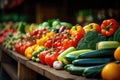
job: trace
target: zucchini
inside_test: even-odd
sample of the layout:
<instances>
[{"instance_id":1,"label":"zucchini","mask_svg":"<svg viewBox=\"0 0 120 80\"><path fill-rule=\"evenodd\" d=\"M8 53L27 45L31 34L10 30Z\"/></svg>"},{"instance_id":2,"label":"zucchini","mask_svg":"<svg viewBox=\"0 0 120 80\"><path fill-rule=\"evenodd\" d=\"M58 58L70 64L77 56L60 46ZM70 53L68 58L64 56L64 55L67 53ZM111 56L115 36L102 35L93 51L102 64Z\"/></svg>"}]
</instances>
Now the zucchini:
<instances>
[{"instance_id":1,"label":"zucchini","mask_svg":"<svg viewBox=\"0 0 120 80\"><path fill-rule=\"evenodd\" d=\"M83 72L85 68L88 68L86 67L76 66L72 64L68 64L64 66L64 69L70 73L74 75L82 75Z\"/></svg>"},{"instance_id":2,"label":"zucchini","mask_svg":"<svg viewBox=\"0 0 120 80\"><path fill-rule=\"evenodd\" d=\"M117 48L120 44L118 41L100 41L102 42L98 42L96 46L96 49L102 49L113 48Z\"/></svg>"},{"instance_id":3,"label":"zucchini","mask_svg":"<svg viewBox=\"0 0 120 80\"><path fill-rule=\"evenodd\" d=\"M102 64L102 65L93 66L91 67L85 68L82 74L82 76L83 76L87 78L99 78L100 80L101 76L101 72L103 68L105 65L106 64Z\"/></svg>"},{"instance_id":4,"label":"zucchini","mask_svg":"<svg viewBox=\"0 0 120 80\"><path fill-rule=\"evenodd\" d=\"M72 62L73 65L78 66L90 66L104 64L110 62L114 60L113 58L88 58L86 59L77 59L73 61Z\"/></svg>"},{"instance_id":5,"label":"zucchini","mask_svg":"<svg viewBox=\"0 0 120 80\"><path fill-rule=\"evenodd\" d=\"M78 55L77 59L84 58L100 58L113 57L114 55L115 48L111 48L113 49L106 49L94 50L92 51L79 54L79 57Z\"/></svg>"},{"instance_id":6,"label":"zucchini","mask_svg":"<svg viewBox=\"0 0 120 80\"><path fill-rule=\"evenodd\" d=\"M58 56L58 60L63 62L65 58L66 55L73 51L76 51L75 47L70 47L64 51Z\"/></svg>"},{"instance_id":7,"label":"zucchini","mask_svg":"<svg viewBox=\"0 0 120 80\"><path fill-rule=\"evenodd\" d=\"M79 54L86 52L89 52L93 50L89 49L81 49L83 50L79 50L71 52L65 56L65 58L69 63L73 63L71 62L77 58Z\"/></svg>"}]
</instances>

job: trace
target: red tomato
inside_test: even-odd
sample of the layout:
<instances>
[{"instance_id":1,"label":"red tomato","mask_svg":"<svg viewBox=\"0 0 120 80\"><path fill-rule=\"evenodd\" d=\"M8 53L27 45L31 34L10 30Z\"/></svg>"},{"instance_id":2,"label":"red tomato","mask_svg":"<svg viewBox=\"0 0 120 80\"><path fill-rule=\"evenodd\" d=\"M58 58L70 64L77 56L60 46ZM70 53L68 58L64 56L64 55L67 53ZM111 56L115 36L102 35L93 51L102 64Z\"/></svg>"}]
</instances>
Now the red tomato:
<instances>
[{"instance_id":1,"label":"red tomato","mask_svg":"<svg viewBox=\"0 0 120 80\"><path fill-rule=\"evenodd\" d=\"M52 46L52 39L48 39L46 43L45 44L46 49L47 48L51 48Z\"/></svg>"},{"instance_id":2,"label":"red tomato","mask_svg":"<svg viewBox=\"0 0 120 80\"><path fill-rule=\"evenodd\" d=\"M22 45L20 41L19 43L17 43L15 44L15 48L16 52L20 53L20 48Z\"/></svg>"},{"instance_id":3,"label":"red tomato","mask_svg":"<svg viewBox=\"0 0 120 80\"><path fill-rule=\"evenodd\" d=\"M28 47L26 45L22 45L20 48L20 52L23 56L24 55L25 49Z\"/></svg>"},{"instance_id":4,"label":"red tomato","mask_svg":"<svg viewBox=\"0 0 120 80\"><path fill-rule=\"evenodd\" d=\"M34 45L36 43L27 41L25 45L28 47Z\"/></svg>"},{"instance_id":5,"label":"red tomato","mask_svg":"<svg viewBox=\"0 0 120 80\"><path fill-rule=\"evenodd\" d=\"M45 60L45 56L50 52L48 49L47 51L43 51L39 53L39 57L40 61L42 64L46 64Z\"/></svg>"},{"instance_id":6,"label":"red tomato","mask_svg":"<svg viewBox=\"0 0 120 80\"><path fill-rule=\"evenodd\" d=\"M52 67L53 66L53 62L58 60L57 59L57 58L59 54L58 52L49 52L45 57L45 62L47 65Z\"/></svg>"},{"instance_id":7,"label":"red tomato","mask_svg":"<svg viewBox=\"0 0 120 80\"><path fill-rule=\"evenodd\" d=\"M18 43L17 42L14 46L16 52L19 52L19 49L20 47Z\"/></svg>"},{"instance_id":8,"label":"red tomato","mask_svg":"<svg viewBox=\"0 0 120 80\"><path fill-rule=\"evenodd\" d=\"M61 40L61 38L58 34L58 36L56 36L54 41L56 42L57 41Z\"/></svg>"},{"instance_id":9,"label":"red tomato","mask_svg":"<svg viewBox=\"0 0 120 80\"><path fill-rule=\"evenodd\" d=\"M30 33L30 36L34 36L38 34L37 33L40 31L38 29L34 30L34 31Z\"/></svg>"}]
</instances>

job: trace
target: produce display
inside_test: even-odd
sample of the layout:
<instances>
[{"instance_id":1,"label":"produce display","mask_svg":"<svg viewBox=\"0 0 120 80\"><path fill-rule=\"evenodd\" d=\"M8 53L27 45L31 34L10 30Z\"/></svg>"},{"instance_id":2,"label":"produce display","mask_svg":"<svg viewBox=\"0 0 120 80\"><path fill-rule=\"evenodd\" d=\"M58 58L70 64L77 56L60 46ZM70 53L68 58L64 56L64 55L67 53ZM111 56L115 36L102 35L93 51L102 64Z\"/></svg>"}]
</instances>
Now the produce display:
<instances>
[{"instance_id":1,"label":"produce display","mask_svg":"<svg viewBox=\"0 0 120 80\"><path fill-rule=\"evenodd\" d=\"M2 40L0 43L2 45L6 48L12 50L16 52L16 54L20 54L28 59L34 61L32 62L37 62L41 64L49 66L57 70L62 69L66 70L69 74L81 76L88 78L100 79L111 80L119 80L120 78L119 74L120 74L120 46L120 27L118 22L114 19L109 19L105 20L100 24L94 23L90 23L84 26L78 25L79 24L73 25L72 24L65 22L61 22L61 21L57 19L52 19L54 20L49 20L38 25L33 23L32 24L28 24L23 22L19 22L14 24L12 31L11 32L11 28L9 29L4 29L1 32L0 36Z\"/></svg>"}]
</instances>

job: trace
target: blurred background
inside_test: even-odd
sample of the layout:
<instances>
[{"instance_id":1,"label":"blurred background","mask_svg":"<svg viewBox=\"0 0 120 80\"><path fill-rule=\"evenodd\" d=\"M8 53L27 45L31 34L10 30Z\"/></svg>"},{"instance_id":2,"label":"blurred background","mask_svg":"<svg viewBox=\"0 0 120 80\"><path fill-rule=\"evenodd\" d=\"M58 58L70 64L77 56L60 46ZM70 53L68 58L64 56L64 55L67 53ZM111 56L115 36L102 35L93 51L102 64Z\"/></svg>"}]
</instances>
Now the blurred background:
<instances>
[{"instance_id":1,"label":"blurred background","mask_svg":"<svg viewBox=\"0 0 120 80\"><path fill-rule=\"evenodd\" d=\"M20 31L30 32L34 29L35 29L36 24L39 24L46 21L53 19L58 19L63 22L67 22L72 24L74 25L79 24L83 26L89 23L94 22L101 24L101 22L105 19L113 18L117 20L120 24L120 0L0 0L0 31L3 30L4 27L9 28L12 26L16 28L16 26L21 29L22 28L26 29L24 31L23 29ZM4 70L1 70L1 64L0 67L0 80L10 80L9 76L5 73L1 72ZM20 22L22 21L24 23L17 23L15 22ZM35 23L35 25L33 24L31 23ZM30 25L27 24L28 22ZM16 23L15 25L13 24ZM0 39L2 39L1 37ZM30 26L30 29L29 27Z\"/></svg>"},{"instance_id":2,"label":"blurred background","mask_svg":"<svg viewBox=\"0 0 120 80\"><path fill-rule=\"evenodd\" d=\"M90 22L95 22L100 23L105 19L110 18L114 18L118 20L120 20L120 1L118 0L0 0L0 22L15 21L13 22L22 21L26 21L28 23L38 23L38 24L42 22L46 21L50 19L60 19L62 21L69 22L73 24L79 24L84 25Z\"/></svg>"}]
</instances>

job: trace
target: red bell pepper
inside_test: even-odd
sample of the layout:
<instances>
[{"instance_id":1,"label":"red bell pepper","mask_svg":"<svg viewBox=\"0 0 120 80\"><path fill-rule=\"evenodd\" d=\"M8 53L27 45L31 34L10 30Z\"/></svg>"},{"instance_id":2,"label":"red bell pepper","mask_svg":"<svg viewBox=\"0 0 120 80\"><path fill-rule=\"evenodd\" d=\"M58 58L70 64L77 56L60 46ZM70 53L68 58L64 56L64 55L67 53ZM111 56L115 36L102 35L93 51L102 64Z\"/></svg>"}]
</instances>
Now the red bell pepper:
<instances>
[{"instance_id":1,"label":"red bell pepper","mask_svg":"<svg viewBox=\"0 0 120 80\"><path fill-rule=\"evenodd\" d=\"M118 27L118 22L114 19L106 19L108 20L104 20L101 25L101 34L106 35L104 36L109 36L113 35L116 30Z\"/></svg>"},{"instance_id":2,"label":"red bell pepper","mask_svg":"<svg viewBox=\"0 0 120 80\"><path fill-rule=\"evenodd\" d=\"M49 52L45 57L45 62L47 65L52 67L53 65L53 63L55 60L56 62L59 54L56 50L55 52Z\"/></svg>"}]
</instances>

